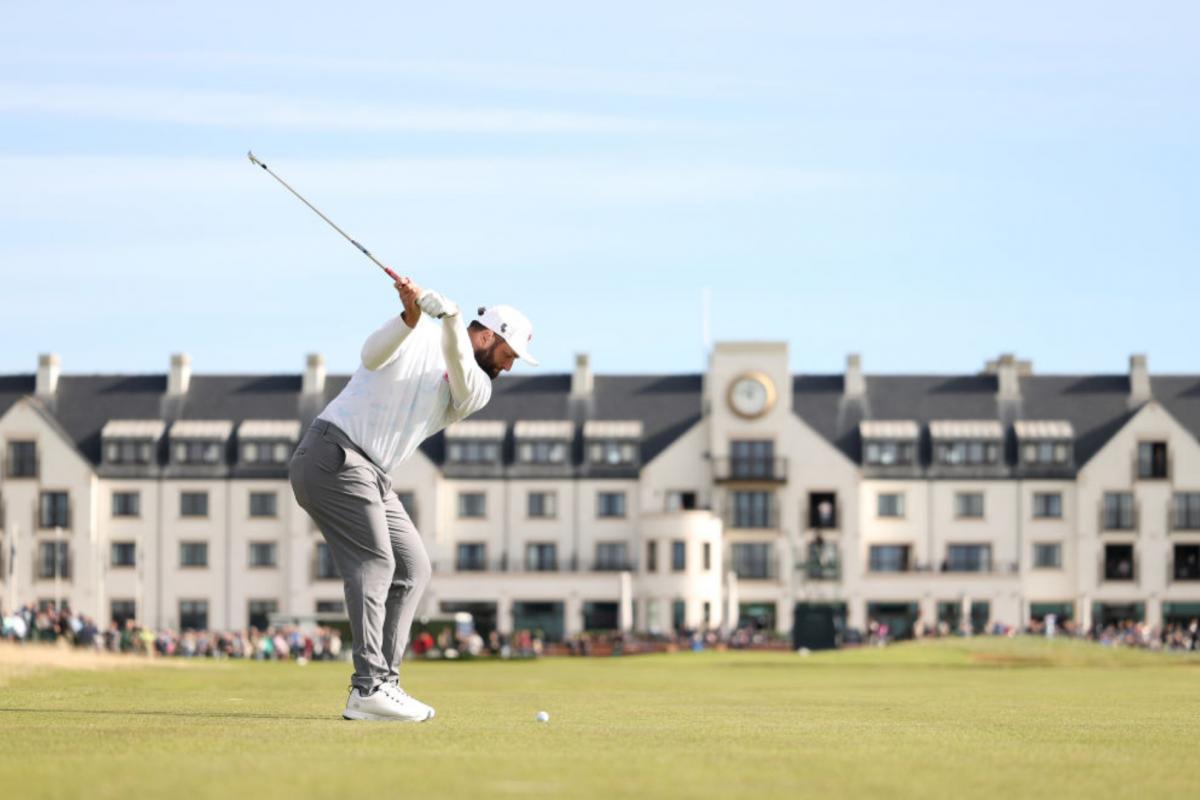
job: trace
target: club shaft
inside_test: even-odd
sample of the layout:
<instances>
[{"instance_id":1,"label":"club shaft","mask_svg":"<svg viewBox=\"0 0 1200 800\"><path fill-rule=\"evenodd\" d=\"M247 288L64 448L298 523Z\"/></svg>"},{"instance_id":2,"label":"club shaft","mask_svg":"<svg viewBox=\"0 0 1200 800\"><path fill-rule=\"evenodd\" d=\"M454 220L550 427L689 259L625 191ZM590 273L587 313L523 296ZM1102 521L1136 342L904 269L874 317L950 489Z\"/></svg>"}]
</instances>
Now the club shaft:
<instances>
[{"instance_id":1,"label":"club shaft","mask_svg":"<svg viewBox=\"0 0 1200 800\"><path fill-rule=\"evenodd\" d=\"M392 279L398 281L399 276L375 257L372 253L342 229L275 173L264 163L256 158L251 151L248 155L251 162L259 166L308 207L356 248L384 271Z\"/></svg>"}]
</instances>

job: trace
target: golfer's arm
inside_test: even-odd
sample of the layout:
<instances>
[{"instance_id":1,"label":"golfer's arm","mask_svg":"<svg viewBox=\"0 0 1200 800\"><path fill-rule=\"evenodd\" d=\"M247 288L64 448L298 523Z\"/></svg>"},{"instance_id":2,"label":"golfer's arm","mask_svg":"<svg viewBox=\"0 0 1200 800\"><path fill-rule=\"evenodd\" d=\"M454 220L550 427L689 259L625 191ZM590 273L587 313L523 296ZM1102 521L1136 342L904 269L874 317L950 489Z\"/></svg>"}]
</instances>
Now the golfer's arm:
<instances>
[{"instance_id":1,"label":"golfer's arm","mask_svg":"<svg viewBox=\"0 0 1200 800\"><path fill-rule=\"evenodd\" d=\"M481 409L490 399L491 388L490 381L474 361L474 350L460 313L442 319L442 343L451 393L451 400L455 411L465 416Z\"/></svg>"},{"instance_id":2,"label":"golfer's arm","mask_svg":"<svg viewBox=\"0 0 1200 800\"><path fill-rule=\"evenodd\" d=\"M396 356L401 345L413 329L406 324L401 315L397 315L369 336L363 346L361 353L362 364L369 370L375 371L390 363Z\"/></svg>"}]
</instances>

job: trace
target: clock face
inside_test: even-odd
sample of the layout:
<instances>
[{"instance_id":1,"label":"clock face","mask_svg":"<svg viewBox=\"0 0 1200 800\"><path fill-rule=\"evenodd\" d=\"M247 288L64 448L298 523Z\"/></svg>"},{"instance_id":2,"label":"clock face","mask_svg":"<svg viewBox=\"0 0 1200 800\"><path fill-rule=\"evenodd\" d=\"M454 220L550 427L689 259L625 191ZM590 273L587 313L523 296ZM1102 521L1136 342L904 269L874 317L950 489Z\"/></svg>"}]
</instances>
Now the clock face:
<instances>
[{"instance_id":1,"label":"clock face","mask_svg":"<svg viewBox=\"0 0 1200 800\"><path fill-rule=\"evenodd\" d=\"M761 416L770 410L775 398L774 388L770 380L764 375L755 373L741 376L735 379L730 386L728 399L731 409L740 416L747 418L755 418Z\"/></svg>"}]
</instances>

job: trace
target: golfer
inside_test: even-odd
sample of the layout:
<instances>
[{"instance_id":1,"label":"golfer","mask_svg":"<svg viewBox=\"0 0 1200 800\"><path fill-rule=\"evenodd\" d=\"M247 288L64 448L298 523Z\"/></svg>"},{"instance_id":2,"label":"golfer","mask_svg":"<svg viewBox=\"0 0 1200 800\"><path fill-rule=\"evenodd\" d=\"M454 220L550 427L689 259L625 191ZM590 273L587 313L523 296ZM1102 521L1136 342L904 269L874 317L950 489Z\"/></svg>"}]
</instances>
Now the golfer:
<instances>
[{"instance_id":1,"label":"golfer","mask_svg":"<svg viewBox=\"0 0 1200 800\"><path fill-rule=\"evenodd\" d=\"M289 466L289 477L297 502L315 521L328 544L344 585L346 608L353 636L354 674L343 717L347 719L422 721L433 718L435 709L406 694L399 686L399 665L408 642L415 610L431 576L430 562L418 532L391 486L389 471L413 453L424 439L483 408L491 398L491 382L519 357L537 366L527 350L533 334L529 320L514 308L502 305L480 310L480 319L466 326L456 305L436 292L421 289L406 277L395 283L404 310L367 338L361 353L361 364L339 395L319 414L297 447ZM430 317L442 320L440 332Z\"/></svg>"}]
</instances>

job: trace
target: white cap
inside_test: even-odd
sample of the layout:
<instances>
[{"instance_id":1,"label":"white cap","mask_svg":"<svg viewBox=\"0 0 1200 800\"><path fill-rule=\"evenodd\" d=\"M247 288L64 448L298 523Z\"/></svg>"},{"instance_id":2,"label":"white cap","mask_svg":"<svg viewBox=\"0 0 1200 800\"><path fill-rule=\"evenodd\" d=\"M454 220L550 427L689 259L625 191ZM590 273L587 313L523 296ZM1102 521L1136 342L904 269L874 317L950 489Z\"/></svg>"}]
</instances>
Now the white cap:
<instances>
[{"instance_id":1,"label":"white cap","mask_svg":"<svg viewBox=\"0 0 1200 800\"><path fill-rule=\"evenodd\" d=\"M497 305L479 309L480 323L502 337L516 353L519 357L534 366L538 366L540 362L529 353L529 346L533 337L532 324L526 316L512 306L504 305Z\"/></svg>"}]
</instances>

